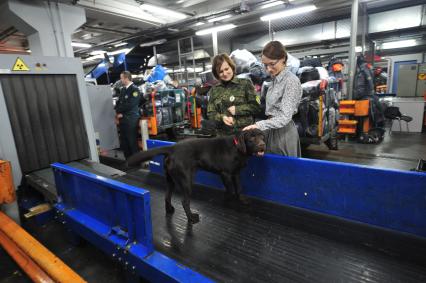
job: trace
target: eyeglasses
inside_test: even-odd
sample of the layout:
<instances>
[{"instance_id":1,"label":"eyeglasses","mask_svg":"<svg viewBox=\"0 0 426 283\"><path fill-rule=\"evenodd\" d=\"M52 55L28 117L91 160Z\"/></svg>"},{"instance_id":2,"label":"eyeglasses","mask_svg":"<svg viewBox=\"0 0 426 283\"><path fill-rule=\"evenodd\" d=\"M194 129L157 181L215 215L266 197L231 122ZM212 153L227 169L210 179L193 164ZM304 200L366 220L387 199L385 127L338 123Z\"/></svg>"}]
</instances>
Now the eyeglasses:
<instances>
[{"instance_id":1,"label":"eyeglasses","mask_svg":"<svg viewBox=\"0 0 426 283\"><path fill-rule=\"evenodd\" d=\"M281 60L277 60L273 63L269 63L267 64L263 63L263 64L266 70L268 67L274 68L272 67L276 67L274 66Z\"/></svg>"}]
</instances>

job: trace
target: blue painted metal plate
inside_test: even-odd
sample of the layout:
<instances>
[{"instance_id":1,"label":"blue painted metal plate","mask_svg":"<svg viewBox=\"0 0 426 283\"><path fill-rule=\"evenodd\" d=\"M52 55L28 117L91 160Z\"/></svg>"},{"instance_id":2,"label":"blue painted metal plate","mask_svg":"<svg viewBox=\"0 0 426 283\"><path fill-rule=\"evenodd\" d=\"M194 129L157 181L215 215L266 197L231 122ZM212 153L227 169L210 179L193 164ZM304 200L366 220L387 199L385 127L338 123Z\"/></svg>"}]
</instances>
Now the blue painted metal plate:
<instances>
[{"instance_id":1,"label":"blue painted metal plate","mask_svg":"<svg viewBox=\"0 0 426 283\"><path fill-rule=\"evenodd\" d=\"M251 157L248 166L242 171L241 180L244 194L250 196L284 205L292 206L347 219L415 235L426 238L426 173L382 169L345 163L299 158L294 158L268 154L261 158ZM201 171L196 174L196 183L216 188L223 189L223 185L218 175L207 172ZM157 156L150 164L151 172L163 174L163 156ZM148 148L170 145L170 142L148 140Z\"/></svg>"},{"instance_id":2,"label":"blue painted metal plate","mask_svg":"<svg viewBox=\"0 0 426 283\"><path fill-rule=\"evenodd\" d=\"M58 163L52 164L58 196L58 202L55 206L57 210L57 218L73 231L99 248L121 263L130 272L135 273L153 282L212 282L211 280L160 253L154 251L153 247L151 218L150 195L148 191Z\"/></svg>"},{"instance_id":3,"label":"blue painted metal plate","mask_svg":"<svg viewBox=\"0 0 426 283\"><path fill-rule=\"evenodd\" d=\"M92 223L97 223L96 227L104 226L109 228L109 236L115 235L122 238L124 242L137 242L142 244L146 249L146 253L153 252L152 237L152 228L150 212L150 200L148 191L112 180L87 172L61 164L56 163L52 165L54 173L59 202L58 204L61 209L68 210L72 212L76 211L93 219Z\"/></svg>"}]
</instances>

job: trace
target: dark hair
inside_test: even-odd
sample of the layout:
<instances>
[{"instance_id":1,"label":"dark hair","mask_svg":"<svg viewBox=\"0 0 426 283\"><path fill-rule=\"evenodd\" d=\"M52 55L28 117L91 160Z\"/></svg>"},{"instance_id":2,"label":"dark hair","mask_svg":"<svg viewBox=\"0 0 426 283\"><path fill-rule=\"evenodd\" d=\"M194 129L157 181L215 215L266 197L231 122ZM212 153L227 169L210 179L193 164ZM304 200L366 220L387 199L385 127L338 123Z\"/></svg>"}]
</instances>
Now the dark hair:
<instances>
[{"instance_id":1,"label":"dark hair","mask_svg":"<svg viewBox=\"0 0 426 283\"><path fill-rule=\"evenodd\" d=\"M284 59L284 63L288 62L287 61L287 53L282 43L278 41L271 41L265 45L262 52L262 55L270 59L275 60Z\"/></svg>"},{"instance_id":2,"label":"dark hair","mask_svg":"<svg viewBox=\"0 0 426 283\"><path fill-rule=\"evenodd\" d=\"M121 72L122 75L130 81L132 81L132 76L130 72L128 71L125 71Z\"/></svg>"},{"instance_id":3,"label":"dark hair","mask_svg":"<svg viewBox=\"0 0 426 283\"><path fill-rule=\"evenodd\" d=\"M213 59L212 64L212 72L216 79L219 79L220 67L221 69L222 64L226 61L233 71L235 77L235 72L236 68L235 64L232 60L227 54L223 53L223 54L216 55Z\"/></svg>"}]
</instances>

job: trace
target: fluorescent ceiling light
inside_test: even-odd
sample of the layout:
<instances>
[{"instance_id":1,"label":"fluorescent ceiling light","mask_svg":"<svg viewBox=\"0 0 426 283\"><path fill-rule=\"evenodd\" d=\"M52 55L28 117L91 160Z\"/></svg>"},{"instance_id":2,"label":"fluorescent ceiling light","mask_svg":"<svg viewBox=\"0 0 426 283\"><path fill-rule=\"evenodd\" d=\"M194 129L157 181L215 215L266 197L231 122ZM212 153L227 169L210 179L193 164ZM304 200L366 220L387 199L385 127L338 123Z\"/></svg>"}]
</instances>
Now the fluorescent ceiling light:
<instances>
[{"instance_id":1,"label":"fluorescent ceiling light","mask_svg":"<svg viewBox=\"0 0 426 283\"><path fill-rule=\"evenodd\" d=\"M208 20L208 22L214 22L226 19L231 17L232 15L230 14L226 14L228 15L225 15L213 18Z\"/></svg>"},{"instance_id":2,"label":"fluorescent ceiling light","mask_svg":"<svg viewBox=\"0 0 426 283\"><path fill-rule=\"evenodd\" d=\"M287 9L281 12L274 13L264 16L263 15L260 19L263 21L267 21L282 18L296 15L309 12L314 10L318 8L314 5L308 5L306 6L299 7L297 8Z\"/></svg>"},{"instance_id":3,"label":"fluorescent ceiling light","mask_svg":"<svg viewBox=\"0 0 426 283\"><path fill-rule=\"evenodd\" d=\"M410 40L406 40L389 42L382 43L381 48L382 49L388 49L401 48L415 46L416 44L416 40L414 39L408 39Z\"/></svg>"},{"instance_id":4,"label":"fluorescent ceiling light","mask_svg":"<svg viewBox=\"0 0 426 283\"><path fill-rule=\"evenodd\" d=\"M140 47L146 47L158 45L162 44L168 41L166 40L168 39L159 39L159 40L148 42L140 44Z\"/></svg>"},{"instance_id":5,"label":"fluorescent ceiling light","mask_svg":"<svg viewBox=\"0 0 426 283\"><path fill-rule=\"evenodd\" d=\"M227 25L223 25L210 28L197 31L196 34L197 35L204 35L209 34L214 32L218 32L231 29L236 27L236 25L232 24L225 24Z\"/></svg>"},{"instance_id":6,"label":"fluorescent ceiling light","mask_svg":"<svg viewBox=\"0 0 426 283\"><path fill-rule=\"evenodd\" d=\"M107 52L108 51L100 50L95 50L91 52L90 51L90 55L101 55Z\"/></svg>"},{"instance_id":7,"label":"fluorescent ceiling light","mask_svg":"<svg viewBox=\"0 0 426 283\"><path fill-rule=\"evenodd\" d=\"M81 36L81 38L85 40L89 39L93 37L92 33L88 33Z\"/></svg>"},{"instance_id":8,"label":"fluorescent ceiling light","mask_svg":"<svg viewBox=\"0 0 426 283\"><path fill-rule=\"evenodd\" d=\"M115 51L109 52L108 52L101 50L91 52L90 55L94 55L85 59L84 58L85 62L94 60L99 59L105 59L105 57L104 53L107 53L108 56L111 56L123 53L127 54L134 48L126 48L124 49L120 49ZM113 60L114 58L115 57L110 57L110 60Z\"/></svg>"},{"instance_id":9,"label":"fluorescent ceiling light","mask_svg":"<svg viewBox=\"0 0 426 283\"><path fill-rule=\"evenodd\" d=\"M278 37L277 37L273 40L280 41L284 46L288 46L294 44L296 41L296 39L290 39ZM269 40L263 42L262 46L264 46L271 41Z\"/></svg>"},{"instance_id":10,"label":"fluorescent ceiling light","mask_svg":"<svg viewBox=\"0 0 426 283\"><path fill-rule=\"evenodd\" d=\"M123 53L127 54L134 48L123 48L125 49L121 49L110 52L107 52L107 54L111 56L111 55L115 55Z\"/></svg>"},{"instance_id":11,"label":"fluorescent ceiling light","mask_svg":"<svg viewBox=\"0 0 426 283\"><path fill-rule=\"evenodd\" d=\"M275 1L273 2L272 2L265 4L260 7L260 9L264 9L280 5L284 4L284 1Z\"/></svg>"},{"instance_id":12,"label":"fluorescent ceiling light","mask_svg":"<svg viewBox=\"0 0 426 283\"><path fill-rule=\"evenodd\" d=\"M104 59L104 56L99 54L100 55L96 55L94 56L88 57L85 59L83 59L87 62L88 61L92 61L98 59Z\"/></svg>"},{"instance_id":13,"label":"fluorescent ceiling light","mask_svg":"<svg viewBox=\"0 0 426 283\"><path fill-rule=\"evenodd\" d=\"M182 13L178 12L168 9L153 5L149 4L143 4L139 7L143 10L149 13L152 13L154 16L158 14L160 16L165 16L170 17L175 19L180 20L187 18L188 16Z\"/></svg>"},{"instance_id":14,"label":"fluorescent ceiling light","mask_svg":"<svg viewBox=\"0 0 426 283\"><path fill-rule=\"evenodd\" d=\"M356 46L355 48L355 52L359 53L362 52L362 47L360 46Z\"/></svg>"},{"instance_id":15,"label":"fluorescent ceiling light","mask_svg":"<svg viewBox=\"0 0 426 283\"><path fill-rule=\"evenodd\" d=\"M92 46L91 44L84 43L72 42L71 44L73 47L77 47L88 48Z\"/></svg>"},{"instance_id":16,"label":"fluorescent ceiling light","mask_svg":"<svg viewBox=\"0 0 426 283\"><path fill-rule=\"evenodd\" d=\"M191 73L195 72L194 71L198 73L198 72L202 72L203 70L203 68L201 67L196 67L195 69L191 67L187 67L186 72ZM169 68L167 68L165 69L169 72L167 73L180 73L185 72L185 68L179 68L174 70Z\"/></svg>"},{"instance_id":17,"label":"fluorescent ceiling light","mask_svg":"<svg viewBox=\"0 0 426 283\"><path fill-rule=\"evenodd\" d=\"M123 46L129 44L126 42L120 42L122 43L118 43L114 45L114 47L118 47Z\"/></svg>"},{"instance_id":18,"label":"fluorescent ceiling light","mask_svg":"<svg viewBox=\"0 0 426 283\"><path fill-rule=\"evenodd\" d=\"M200 26L205 24L205 22L200 22L202 21L195 23L194 26Z\"/></svg>"},{"instance_id":19,"label":"fluorescent ceiling light","mask_svg":"<svg viewBox=\"0 0 426 283\"><path fill-rule=\"evenodd\" d=\"M179 4L185 2L185 0L180 0L175 3Z\"/></svg>"}]
</instances>

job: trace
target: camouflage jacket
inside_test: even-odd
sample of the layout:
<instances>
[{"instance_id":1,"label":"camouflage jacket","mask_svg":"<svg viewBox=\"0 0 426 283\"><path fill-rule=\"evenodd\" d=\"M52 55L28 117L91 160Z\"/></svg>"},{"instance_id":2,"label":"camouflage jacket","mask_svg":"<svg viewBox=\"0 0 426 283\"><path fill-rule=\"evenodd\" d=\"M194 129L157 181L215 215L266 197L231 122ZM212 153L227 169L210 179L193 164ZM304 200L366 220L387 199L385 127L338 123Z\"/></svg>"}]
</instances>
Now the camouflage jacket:
<instances>
[{"instance_id":1,"label":"camouflage jacket","mask_svg":"<svg viewBox=\"0 0 426 283\"><path fill-rule=\"evenodd\" d=\"M232 106L235 106L235 115L233 116L235 123L235 130L240 130L245 127L254 123L254 116L260 113L261 109L260 105L260 101L256 94L251 81L244 79L235 78L227 83L220 83L212 88L209 93L209 100L207 110L209 120L216 120L218 127L218 134L223 135L229 135L234 133L234 126L228 126L223 123L223 116L232 116L227 109Z\"/></svg>"}]
</instances>

